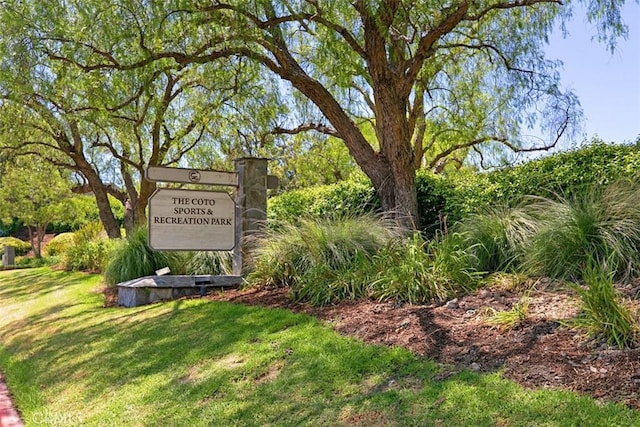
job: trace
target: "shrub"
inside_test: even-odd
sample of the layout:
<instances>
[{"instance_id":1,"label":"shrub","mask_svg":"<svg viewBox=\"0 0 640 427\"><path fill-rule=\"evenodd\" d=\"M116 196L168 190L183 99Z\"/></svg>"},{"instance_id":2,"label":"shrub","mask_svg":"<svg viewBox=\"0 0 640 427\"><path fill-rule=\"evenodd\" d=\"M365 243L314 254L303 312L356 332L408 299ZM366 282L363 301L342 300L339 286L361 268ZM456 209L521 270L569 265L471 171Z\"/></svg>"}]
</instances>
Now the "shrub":
<instances>
[{"instance_id":1,"label":"shrub","mask_svg":"<svg viewBox=\"0 0 640 427\"><path fill-rule=\"evenodd\" d=\"M610 345L615 345L621 348L637 345L639 336L638 321L623 304L613 285L614 273L600 264L596 258L590 257L583 271L583 278L586 288L576 285L572 286L581 297L581 312L578 318L567 323L571 326L580 328L586 331L587 336L603 339Z\"/></svg>"},{"instance_id":2,"label":"shrub","mask_svg":"<svg viewBox=\"0 0 640 427\"><path fill-rule=\"evenodd\" d=\"M73 239L72 244L65 249L62 255L62 264L64 269L68 271L85 271L97 273L103 271L107 262L108 255L114 244L106 238L102 224L99 222L92 222L87 224L80 229L73 233Z\"/></svg>"},{"instance_id":3,"label":"shrub","mask_svg":"<svg viewBox=\"0 0 640 427\"><path fill-rule=\"evenodd\" d=\"M588 145L576 150L553 155L512 167L494 171L478 173L470 170L459 170L449 175L436 174L425 170L418 170L416 177L416 188L421 229L429 239L439 231L445 231L449 226L498 202L508 206L517 206L528 196L552 197L558 194L564 197L571 197L583 193L587 188L597 185L605 185L621 178L632 176L640 167L640 141L633 145L613 145L594 139ZM378 211L380 205L370 182L353 180L331 185L313 187L287 192L269 199L268 208L270 225L294 221L304 216L336 218L346 213Z\"/></svg>"},{"instance_id":4,"label":"shrub","mask_svg":"<svg viewBox=\"0 0 640 427\"><path fill-rule=\"evenodd\" d=\"M74 245L75 239L75 234L71 232L65 232L57 235L51 239L45 248L45 253L49 256L59 256L65 253L67 249Z\"/></svg>"},{"instance_id":5,"label":"shrub","mask_svg":"<svg viewBox=\"0 0 640 427\"><path fill-rule=\"evenodd\" d=\"M605 186L618 180L632 176L640 169L640 139L635 145L613 144L607 144L595 137L587 144L577 149L556 154L532 161L510 168L506 168L489 174L491 182L496 184L496 190L495 199L500 200L517 200L526 195L535 195L543 197L554 197L558 195L569 198L584 192L595 186Z\"/></svg>"},{"instance_id":6,"label":"shrub","mask_svg":"<svg viewBox=\"0 0 640 427\"><path fill-rule=\"evenodd\" d=\"M104 271L104 275L106 283L111 285L141 277L154 274L157 270L168 266L173 274L184 274L185 270L185 255L177 252L161 252L152 250L147 243L147 231L145 227L140 227L124 240L119 241L109 256L109 260Z\"/></svg>"},{"instance_id":7,"label":"shrub","mask_svg":"<svg viewBox=\"0 0 640 427\"><path fill-rule=\"evenodd\" d=\"M99 273L103 271L108 261L109 254L116 243L106 238L100 238L98 239L76 243L64 252L62 264L64 269L68 271L83 271L95 273Z\"/></svg>"},{"instance_id":8,"label":"shrub","mask_svg":"<svg viewBox=\"0 0 640 427\"><path fill-rule=\"evenodd\" d=\"M102 237L107 237L103 227L102 223L98 221L94 221L86 224L79 229L74 233L76 241L76 244L80 244L84 242L96 240Z\"/></svg>"},{"instance_id":9,"label":"shrub","mask_svg":"<svg viewBox=\"0 0 640 427\"><path fill-rule=\"evenodd\" d=\"M416 183L420 218L423 230L430 236L436 231L481 211L496 203L500 203L511 207L520 205L528 196L537 196L549 198L559 195L567 198L578 196L592 187L607 185L618 180L631 177L640 169L640 140L634 145L613 145L594 139L587 145L575 150L561 153L530 161L523 164L490 172L477 173L469 170L461 170L447 176L437 175L427 171L419 171L416 177Z\"/></svg>"},{"instance_id":10,"label":"shrub","mask_svg":"<svg viewBox=\"0 0 640 427\"><path fill-rule=\"evenodd\" d=\"M11 246L15 248L15 256L23 256L27 254L31 249L31 244L20 239L13 237L0 237L0 251L4 251L4 246Z\"/></svg>"},{"instance_id":11,"label":"shrub","mask_svg":"<svg viewBox=\"0 0 640 427\"><path fill-rule=\"evenodd\" d=\"M339 218L347 216L352 216L377 210L379 205L372 186L369 182L349 180L330 185L311 187L299 190L294 190L269 199L268 204L268 211L270 222L281 224L285 222L294 222L301 218Z\"/></svg>"}]
</instances>

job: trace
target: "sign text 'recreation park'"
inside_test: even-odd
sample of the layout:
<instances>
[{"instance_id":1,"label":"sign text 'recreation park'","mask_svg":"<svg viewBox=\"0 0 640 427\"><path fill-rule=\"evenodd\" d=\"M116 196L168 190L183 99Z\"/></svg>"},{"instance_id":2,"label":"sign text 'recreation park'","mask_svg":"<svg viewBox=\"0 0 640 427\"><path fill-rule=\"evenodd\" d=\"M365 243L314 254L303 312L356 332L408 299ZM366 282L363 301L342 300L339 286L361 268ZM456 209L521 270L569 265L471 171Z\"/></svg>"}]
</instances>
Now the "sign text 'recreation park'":
<instances>
[{"instance_id":1,"label":"sign text 'recreation park'","mask_svg":"<svg viewBox=\"0 0 640 427\"><path fill-rule=\"evenodd\" d=\"M235 204L227 192L221 192L175 189L159 189L151 197L149 201L149 246L155 250L232 250L236 243L235 234Z\"/></svg>"}]
</instances>

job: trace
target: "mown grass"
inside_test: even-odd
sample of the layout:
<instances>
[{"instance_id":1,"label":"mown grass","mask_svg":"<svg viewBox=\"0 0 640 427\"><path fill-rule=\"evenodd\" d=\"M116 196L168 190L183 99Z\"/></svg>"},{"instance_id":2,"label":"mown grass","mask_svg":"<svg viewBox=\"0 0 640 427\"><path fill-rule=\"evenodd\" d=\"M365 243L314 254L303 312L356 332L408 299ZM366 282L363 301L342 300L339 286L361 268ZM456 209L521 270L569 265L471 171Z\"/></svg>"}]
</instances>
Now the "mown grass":
<instances>
[{"instance_id":1,"label":"mown grass","mask_svg":"<svg viewBox=\"0 0 640 427\"><path fill-rule=\"evenodd\" d=\"M605 404L565 391L525 390L495 373L488 375L464 372L439 382L434 379L439 369L434 363L415 356L403 349L372 346L341 336L310 317L279 310L242 306L200 299L176 301L129 309L103 307L102 296L96 292L100 277L40 269L0 272L0 366L27 425L156 426L240 425L245 426L353 425L424 426L573 426L578 425L627 426L640 425L640 413L619 405Z\"/></svg>"}]
</instances>

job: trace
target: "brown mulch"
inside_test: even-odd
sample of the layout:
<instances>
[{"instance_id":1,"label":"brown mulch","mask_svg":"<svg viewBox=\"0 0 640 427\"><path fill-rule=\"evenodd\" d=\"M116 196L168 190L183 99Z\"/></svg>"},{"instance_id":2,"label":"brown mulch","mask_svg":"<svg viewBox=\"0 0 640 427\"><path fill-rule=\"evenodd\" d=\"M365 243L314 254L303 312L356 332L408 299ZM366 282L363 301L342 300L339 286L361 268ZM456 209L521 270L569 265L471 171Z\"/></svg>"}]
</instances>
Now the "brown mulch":
<instances>
[{"instance_id":1,"label":"brown mulch","mask_svg":"<svg viewBox=\"0 0 640 427\"><path fill-rule=\"evenodd\" d=\"M578 310L576 298L565 291L548 289L533 291L530 295L527 321L510 330L486 324L487 314L508 310L520 299L517 292L493 288L486 288L441 305L412 305L366 300L340 303L332 306L319 308L289 300L286 289L270 289L230 290L209 295L210 299L244 304L287 309L312 315L328 323L339 332L375 344L405 347L416 354L431 358L442 364L443 369L440 377L445 378L463 369L468 369L485 372L501 370L504 376L528 388L562 388L589 395L601 401L621 402L635 409L640 409L640 348L620 350L595 341L588 341L576 331L560 325L559 321L575 316Z\"/></svg>"},{"instance_id":2,"label":"brown mulch","mask_svg":"<svg viewBox=\"0 0 640 427\"><path fill-rule=\"evenodd\" d=\"M265 289L228 290L207 295L212 300L285 309L312 315L326 322L339 332L374 344L405 347L415 354L433 359L442 365L441 380L464 369L486 372L501 370L504 376L528 388L562 388L589 395L601 401L621 402L640 411L640 348L621 350L594 340L587 340L578 332L561 325L562 320L574 317L578 311L576 297L569 292L548 286L538 286L530 292L527 320L510 330L486 324L488 314L511 309L520 298L516 291L498 288L488 288L460 297L445 304L415 305L365 300L344 302L326 307L313 307L308 304L294 302L288 296L288 290L283 288ZM117 305L117 291L106 289L106 306ZM640 294L640 283L626 289L627 295L637 298Z\"/></svg>"}]
</instances>

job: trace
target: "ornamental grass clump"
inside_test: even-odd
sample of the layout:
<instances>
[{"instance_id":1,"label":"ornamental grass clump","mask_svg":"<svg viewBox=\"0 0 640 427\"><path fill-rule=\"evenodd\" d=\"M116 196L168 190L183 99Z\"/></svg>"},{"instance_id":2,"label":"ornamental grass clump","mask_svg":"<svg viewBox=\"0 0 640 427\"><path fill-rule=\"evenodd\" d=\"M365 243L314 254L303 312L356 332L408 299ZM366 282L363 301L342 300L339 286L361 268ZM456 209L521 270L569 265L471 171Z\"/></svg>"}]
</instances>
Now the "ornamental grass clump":
<instances>
[{"instance_id":1,"label":"ornamental grass clump","mask_svg":"<svg viewBox=\"0 0 640 427\"><path fill-rule=\"evenodd\" d=\"M556 200L545 199L538 202L538 208L545 213L540 232L536 234L531 247L527 254L526 268L530 273L562 279L579 280L582 274L582 270L590 258L605 259L615 266L614 278L624 282L640 276L640 185L637 179L633 181L618 181L603 188L595 187L580 195Z\"/></svg>"},{"instance_id":2,"label":"ornamental grass clump","mask_svg":"<svg viewBox=\"0 0 640 427\"><path fill-rule=\"evenodd\" d=\"M621 297L614 287L613 282L614 273L598 262L596 258L590 257L583 271L584 287L576 284L572 286L581 298L580 313L577 318L567 322L568 325L584 330L588 337L605 340L609 345L614 345L620 348L633 347L639 345L640 331L640 326L637 319L625 305Z\"/></svg>"},{"instance_id":3,"label":"ornamental grass clump","mask_svg":"<svg viewBox=\"0 0 640 427\"><path fill-rule=\"evenodd\" d=\"M268 231L254 246L254 269L248 277L249 285L285 286L290 287L294 298L300 300L307 300L316 305L325 305L337 300L358 298L366 294L366 285L373 256L397 235L395 229L383 218L368 214L358 216L348 216L338 220L304 218L293 224L285 224Z\"/></svg>"},{"instance_id":4,"label":"ornamental grass clump","mask_svg":"<svg viewBox=\"0 0 640 427\"><path fill-rule=\"evenodd\" d=\"M187 254L188 259L185 265L185 274L192 275L232 275L232 253L227 251L196 251Z\"/></svg>"},{"instance_id":5,"label":"ornamental grass clump","mask_svg":"<svg viewBox=\"0 0 640 427\"><path fill-rule=\"evenodd\" d=\"M147 231L145 227L140 227L120 242L110 254L108 263L104 271L105 282L110 285L114 285L118 283L154 274L157 270L168 266L173 274L180 274L184 273L184 266L185 262L184 255L177 252L165 252L155 251L150 248L147 243Z\"/></svg>"},{"instance_id":6,"label":"ornamental grass clump","mask_svg":"<svg viewBox=\"0 0 640 427\"><path fill-rule=\"evenodd\" d=\"M426 242L420 233L416 232L409 239L396 239L376 256L374 269L378 272L377 278L372 284L372 294L380 300L394 300L416 304L434 301L442 302L451 297L474 286L480 275L469 268L471 264L467 253L449 240L445 243L435 241ZM450 239L456 238L455 234Z\"/></svg>"},{"instance_id":7,"label":"ornamental grass clump","mask_svg":"<svg viewBox=\"0 0 640 427\"><path fill-rule=\"evenodd\" d=\"M540 227L540 221L537 215L537 210L531 208L532 204L524 204L517 207L502 205L491 207L469 217L456 225L455 229L459 232L461 238L457 241L469 254L475 263L475 270L484 272L513 271L520 267L525 252L533 237L538 231Z\"/></svg>"}]
</instances>

